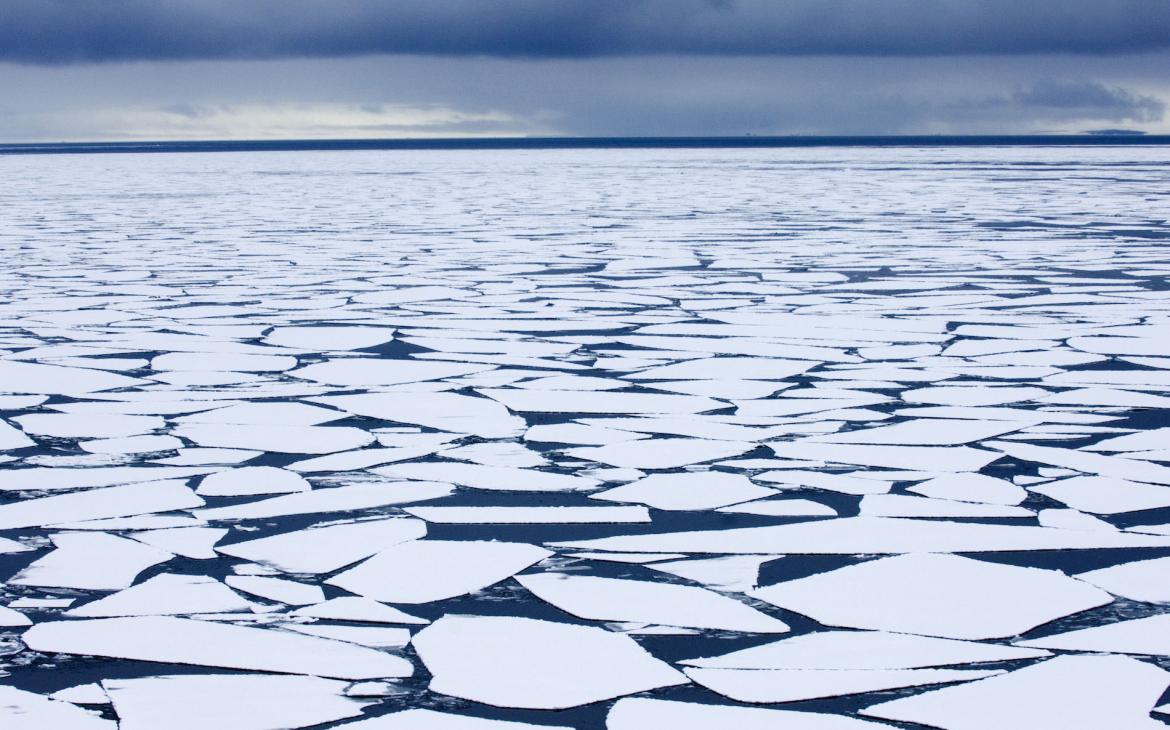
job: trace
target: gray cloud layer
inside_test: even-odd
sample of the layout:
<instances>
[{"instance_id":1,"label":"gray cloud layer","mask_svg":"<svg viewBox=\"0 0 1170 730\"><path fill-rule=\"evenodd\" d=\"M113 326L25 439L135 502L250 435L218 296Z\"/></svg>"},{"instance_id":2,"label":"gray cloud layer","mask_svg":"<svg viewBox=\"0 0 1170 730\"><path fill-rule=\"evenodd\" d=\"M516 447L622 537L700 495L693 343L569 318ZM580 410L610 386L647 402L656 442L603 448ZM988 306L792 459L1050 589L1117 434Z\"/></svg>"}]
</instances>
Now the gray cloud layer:
<instances>
[{"instance_id":1,"label":"gray cloud layer","mask_svg":"<svg viewBox=\"0 0 1170 730\"><path fill-rule=\"evenodd\" d=\"M912 56L1047 54L1124 54L1170 49L1170 1L1161 0L400 0L5 0L0 5L0 61L45 65L136 60L306 58L389 54L562 58L671 54L686 55L815 55Z\"/></svg>"}]
</instances>

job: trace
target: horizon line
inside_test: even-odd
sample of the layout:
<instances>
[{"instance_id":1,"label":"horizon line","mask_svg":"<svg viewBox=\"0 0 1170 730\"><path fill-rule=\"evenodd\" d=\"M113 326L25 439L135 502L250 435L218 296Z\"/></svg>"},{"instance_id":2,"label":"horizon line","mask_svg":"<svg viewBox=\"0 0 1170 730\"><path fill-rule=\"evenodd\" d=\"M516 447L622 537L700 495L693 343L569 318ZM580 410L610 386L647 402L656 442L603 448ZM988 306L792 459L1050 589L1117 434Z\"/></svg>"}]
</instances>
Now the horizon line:
<instances>
[{"instance_id":1,"label":"horizon line","mask_svg":"<svg viewBox=\"0 0 1170 730\"><path fill-rule=\"evenodd\" d=\"M839 146L889 146L893 147L940 146L970 147L983 146L1033 146L1170 145L1170 135L1111 130L1099 132L1032 134L989 134L821 135L817 134L713 136L691 135L663 136L531 136L473 137L231 139L41 142L0 142L0 155L41 154L220 152L243 151L309 151L444 150L600 149L771 148Z\"/></svg>"}]
</instances>

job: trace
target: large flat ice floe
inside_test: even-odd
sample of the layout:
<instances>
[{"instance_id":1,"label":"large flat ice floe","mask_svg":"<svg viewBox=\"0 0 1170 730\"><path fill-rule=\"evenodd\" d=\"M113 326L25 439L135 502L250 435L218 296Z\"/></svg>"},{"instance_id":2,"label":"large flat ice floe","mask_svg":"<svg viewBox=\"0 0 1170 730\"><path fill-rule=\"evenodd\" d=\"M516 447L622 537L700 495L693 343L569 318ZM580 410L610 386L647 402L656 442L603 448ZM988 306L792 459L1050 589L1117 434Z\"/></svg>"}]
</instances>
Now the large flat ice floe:
<instances>
[{"instance_id":1,"label":"large flat ice floe","mask_svg":"<svg viewBox=\"0 0 1170 730\"><path fill-rule=\"evenodd\" d=\"M44 622L26 631L21 639L35 651L110 657L155 662L351 679L367 679L410 676L414 671L411 663L399 657L352 644L268 629L169 617L133 617Z\"/></svg>"},{"instance_id":2,"label":"large flat ice floe","mask_svg":"<svg viewBox=\"0 0 1170 730\"><path fill-rule=\"evenodd\" d=\"M810 616L825 625L891 631L961 639L990 639L1017 635L1056 618L1112 602L1110 594L1054 571L997 564L951 555L913 554L870 561L828 572L760 588L751 595L784 608Z\"/></svg>"},{"instance_id":3,"label":"large flat ice floe","mask_svg":"<svg viewBox=\"0 0 1170 730\"><path fill-rule=\"evenodd\" d=\"M0 728L86 730L352 728L356 730L707 730L712 727L855 730L906 725L950 730L1163 727L1170 612L1170 231L1162 189L1170 189L1170 148L1143 144L1077 146L486 150L7 156L1 251L15 251L0 269Z\"/></svg>"},{"instance_id":4,"label":"large flat ice floe","mask_svg":"<svg viewBox=\"0 0 1170 730\"><path fill-rule=\"evenodd\" d=\"M446 616L415 635L413 645L432 676L430 688L435 692L502 707L552 709L572 707L653 689L688 683L687 677L653 657L627 636L593 627L524 618L501 616Z\"/></svg>"}]
</instances>

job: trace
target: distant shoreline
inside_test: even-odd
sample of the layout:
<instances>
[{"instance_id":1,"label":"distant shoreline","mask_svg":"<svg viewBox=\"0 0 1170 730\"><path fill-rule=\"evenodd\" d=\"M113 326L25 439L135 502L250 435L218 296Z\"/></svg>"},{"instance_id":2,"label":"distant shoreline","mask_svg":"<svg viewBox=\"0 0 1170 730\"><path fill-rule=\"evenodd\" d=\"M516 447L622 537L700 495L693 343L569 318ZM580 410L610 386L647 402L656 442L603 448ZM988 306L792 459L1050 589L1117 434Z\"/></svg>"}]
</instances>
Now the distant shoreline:
<instances>
[{"instance_id":1,"label":"distant shoreline","mask_svg":"<svg viewBox=\"0 0 1170 730\"><path fill-rule=\"evenodd\" d=\"M835 147L971 147L994 146L1151 146L1170 145L1170 135L1102 134L1073 135L979 135L840 136L648 137L545 137L402 139L288 140L100 142L44 143L0 143L0 155L135 153L183 153L202 152L431 150L538 150L561 149L713 149Z\"/></svg>"}]
</instances>

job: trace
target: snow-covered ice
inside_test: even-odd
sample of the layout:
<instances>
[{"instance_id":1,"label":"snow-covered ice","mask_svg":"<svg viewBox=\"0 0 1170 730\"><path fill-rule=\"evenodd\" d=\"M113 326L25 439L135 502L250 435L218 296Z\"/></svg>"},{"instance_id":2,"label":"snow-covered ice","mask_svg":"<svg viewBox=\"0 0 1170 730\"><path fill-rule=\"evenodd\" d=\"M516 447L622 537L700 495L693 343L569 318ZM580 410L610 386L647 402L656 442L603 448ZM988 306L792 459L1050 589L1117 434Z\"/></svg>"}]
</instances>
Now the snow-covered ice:
<instances>
[{"instance_id":1,"label":"snow-covered ice","mask_svg":"<svg viewBox=\"0 0 1170 730\"><path fill-rule=\"evenodd\" d=\"M1170 259L1166 252L1170 148L1096 145L1079 147L488 150L4 156L5 192L0 291L0 727L96 730L201 727L249 730L318 726L376 730L794 728L837 730L886 727L885 719L947 729L1163 727L1170 589Z\"/></svg>"}]
</instances>

